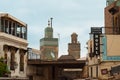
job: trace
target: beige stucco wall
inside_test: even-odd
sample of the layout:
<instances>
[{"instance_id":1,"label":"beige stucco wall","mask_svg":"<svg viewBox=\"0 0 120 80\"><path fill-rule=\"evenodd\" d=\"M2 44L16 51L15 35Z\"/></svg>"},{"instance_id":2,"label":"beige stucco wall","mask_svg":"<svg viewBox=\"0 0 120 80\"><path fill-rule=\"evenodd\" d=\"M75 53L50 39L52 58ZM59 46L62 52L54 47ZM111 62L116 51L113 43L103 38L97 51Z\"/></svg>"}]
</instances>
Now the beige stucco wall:
<instances>
[{"instance_id":1,"label":"beige stucco wall","mask_svg":"<svg viewBox=\"0 0 120 80\"><path fill-rule=\"evenodd\" d=\"M108 79L110 76L109 71L112 69L110 68L116 66L120 64L120 61L104 61L106 62L102 62L99 66L99 78L102 79ZM101 73L101 69L107 69L108 70L108 74L102 75Z\"/></svg>"},{"instance_id":2,"label":"beige stucco wall","mask_svg":"<svg viewBox=\"0 0 120 80\"><path fill-rule=\"evenodd\" d=\"M88 67L89 71L88 69L89 77L91 77L91 66L92 68L92 78L96 78L97 77L96 74L97 74L96 70L96 66L98 66L98 78L101 79L107 79L111 77L109 71L112 69L110 68L116 66L120 64L120 61L103 61L98 64L94 63L93 63L95 59L96 58L92 59L88 65ZM108 70L108 74L103 75L101 72L102 69L107 69ZM97 59L96 60L97 62Z\"/></svg>"},{"instance_id":3,"label":"beige stucco wall","mask_svg":"<svg viewBox=\"0 0 120 80\"><path fill-rule=\"evenodd\" d=\"M19 48L21 48L27 50L27 44L28 46L27 40L14 36L13 36L9 34L3 33L5 32L0 32L0 45L5 45L5 44Z\"/></svg>"},{"instance_id":4,"label":"beige stucco wall","mask_svg":"<svg viewBox=\"0 0 120 80\"><path fill-rule=\"evenodd\" d=\"M26 77L26 73L27 61L27 54L26 53L28 52L25 53L24 58L24 71L20 72L20 63L19 65L20 61L20 56L19 49L27 50L27 44L28 46L27 40L21 38L15 37L17 36L12 36L12 35L1 32L0 33L0 57L4 57L4 53L3 46L5 45L12 46L18 48L17 52L15 54L15 61L16 61L18 65L16 69L14 70L15 71L11 70L11 76L14 77L16 76L21 77ZM10 68L10 64L11 56L11 52L9 51L7 51L7 63L9 70Z\"/></svg>"},{"instance_id":5,"label":"beige stucco wall","mask_svg":"<svg viewBox=\"0 0 120 80\"><path fill-rule=\"evenodd\" d=\"M10 71L12 72L11 76L17 76L22 77L26 77L26 73L27 63L26 59L27 61L27 54L25 54L24 59L25 59L24 62L24 71L20 71L20 63L19 65L20 61L20 59L19 55L20 57L19 52L18 50L17 53L15 55L15 60L18 64L18 67L14 70L16 71ZM10 66L10 65L9 64L9 66Z\"/></svg>"},{"instance_id":6,"label":"beige stucco wall","mask_svg":"<svg viewBox=\"0 0 120 80\"><path fill-rule=\"evenodd\" d=\"M107 41L107 56L120 56L120 53L119 55L120 51L120 35L106 35Z\"/></svg>"},{"instance_id":7,"label":"beige stucco wall","mask_svg":"<svg viewBox=\"0 0 120 80\"><path fill-rule=\"evenodd\" d=\"M98 77L99 79L103 79L106 80L104 79L108 80L109 76L110 78L110 73L109 72L111 69L111 67L116 66L120 64L120 61L102 61L102 55L101 53L99 57L94 56L93 58L92 56L92 60L89 56L91 46L92 48L92 53L93 51L93 46L94 48L93 41L91 38L88 42L88 56L87 54L88 62L88 67L89 71L88 69L89 77L91 77L91 66L92 68L92 78L95 78L97 73L96 72L96 66L98 66ZM107 45L107 56L120 56L120 53L119 55L120 51L120 46L119 48L120 42L120 35L105 35L106 37L107 43L106 47ZM103 75L102 73L101 75L101 70L103 69L107 69L108 70L108 74ZM102 41L100 38L100 42L102 45ZM100 50L102 53L102 47L101 50ZM103 45L100 46L101 48L102 46Z\"/></svg>"},{"instance_id":8,"label":"beige stucco wall","mask_svg":"<svg viewBox=\"0 0 120 80\"><path fill-rule=\"evenodd\" d=\"M89 77L91 77L91 66L92 68L92 78L95 78L96 76L96 66L98 66L98 78L101 79L106 80L104 79L109 80L107 79L111 77L109 71L112 69L110 68L116 66L120 64L120 61L101 61L102 57L102 53L99 57L99 58L95 56L96 57L92 57L92 60L89 56L89 54L87 58L88 58L88 67L89 71L88 69ZM120 35L106 35L107 39L107 46L106 44L107 48L107 54L108 52L107 56L120 56L120 54L117 53L120 53L120 46L119 48L120 40ZM90 53L90 48L91 46L93 50L93 44L91 39L90 41L89 39L88 44L88 53ZM108 70L108 74L103 75L101 72L102 69L107 69ZM90 42L91 41L91 42L92 43L90 47Z\"/></svg>"}]
</instances>

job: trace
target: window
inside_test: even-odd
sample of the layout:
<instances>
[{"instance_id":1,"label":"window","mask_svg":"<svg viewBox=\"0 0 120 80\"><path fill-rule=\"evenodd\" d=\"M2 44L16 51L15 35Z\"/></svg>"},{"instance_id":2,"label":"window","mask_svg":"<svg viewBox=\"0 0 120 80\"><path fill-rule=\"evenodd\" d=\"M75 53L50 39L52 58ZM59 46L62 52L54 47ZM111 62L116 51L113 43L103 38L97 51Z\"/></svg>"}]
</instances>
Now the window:
<instances>
[{"instance_id":1,"label":"window","mask_svg":"<svg viewBox=\"0 0 120 80\"><path fill-rule=\"evenodd\" d=\"M25 40L26 28L24 27L22 27L22 38L24 38Z\"/></svg>"},{"instance_id":2,"label":"window","mask_svg":"<svg viewBox=\"0 0 120 80\"><path fill-rule=\"evenodd\" d=\"M93 70L91 66L91 77L93 77Z\"/></svg>"},{"instance_id":3,"label":"window","mask_svg":"<svg viewBox=\"0 0 120 80\"><path fill-rule=\"evenodd\" d=\"M15 30L16 27L14 26L16 26L14 22L11 30L12 30L12 35L15 35L16 30L15 32L16 28Z\"/></svg>"},{"instance_id":4,"label":"window","mask_svg":"<svg viewBox=\"0 0 120 80\"><path fill-rule=\"evenodd\" d=\"M1 31L5 32L4 31L4 20L5 19L1 18Z\"/></svg>"},{"instance_id":5,"label":"window","mask_svg":"<svg viewBox=\"0 0 120 80\"><path fill-rule=\"evenodd\" d=\"M5 20L5 33L9 33L8 21L9 20Z\"/></svg>"},{"instance_id":6,"label":"window","mask_svg":"<svg viewBox=\"0 0 120 80\"><path fill-rule=\"evenodd\" d=\"M24 53L20 53L20 71L24 71Z\"/></svg>"},{"instance_id":7,"label":"window","mask_svg":"<svg viewBox=\"0 0 120 80\"><path fill-rule=\"evenodd\" d=\"M14 63L15 55L14 53L11 53L11 61L10 68L11 70L15 70L14 65L15 61Z\"/></svg>"},{"instance_id":8,"label":"window","mask_svg":"<svg viewBox=\"0 0 120 80\"><path fill-rule=\"evenodd\" d=\"M21 26L17 25L17 37L20 37L20 27Z\"/></svg>"},{"instance_id":9,"label":"window","mask_svg":"<svg viewBox=\"0 0 120 80\"><path fill-rule=\"evenodd\" d=\"M13 22L9 21L9 34L13 33L12 32L12 25L11 27L12 23Z\"/></svg>"}]
</instances>

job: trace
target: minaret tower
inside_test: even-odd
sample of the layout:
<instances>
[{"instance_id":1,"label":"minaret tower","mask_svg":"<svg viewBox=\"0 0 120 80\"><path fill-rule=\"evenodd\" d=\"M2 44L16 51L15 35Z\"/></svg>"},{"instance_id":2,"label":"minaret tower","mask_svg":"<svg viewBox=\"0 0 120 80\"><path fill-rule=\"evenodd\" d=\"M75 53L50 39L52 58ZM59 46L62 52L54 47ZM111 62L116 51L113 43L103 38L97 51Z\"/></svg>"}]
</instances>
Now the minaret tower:
<instances>
[{"instance_id":1,"label":"minaret tower","mask_svg":"<svg viewBox=\"0 0 120 80\"><path fill-rule=\"evenodd\" d=\"M52 17L50 22L48 19L48 27L45 28L45 37L41 39L40 40L40 44L41 58L43 60L56 60L58 57L58 38L53 38L53 34L52 21Z\"/></svg>"},{"instance_id":2,"label":"minaret tower","mask_svg":"<svg viewBox=\"0 0 120 80\"><path fill-rule=\"evenodd\" d=\"M80 57L80 44L77 40L78 35L75 33L74 32L71 36L71 43L68 44L68 51L69 55L72 55L75 59L79 59Z\"/></svg>"},{"instance_id":3,"label":"minaret tower","mask_svg":"<svg viewBox=\"0 0 120 80\"><path fill-rule=\"evenodd\" d=\"M48 19L48 27L45 28L45 38L53 38L53 29L50 24L50 21Z\"/></svg>"}]
</instances>

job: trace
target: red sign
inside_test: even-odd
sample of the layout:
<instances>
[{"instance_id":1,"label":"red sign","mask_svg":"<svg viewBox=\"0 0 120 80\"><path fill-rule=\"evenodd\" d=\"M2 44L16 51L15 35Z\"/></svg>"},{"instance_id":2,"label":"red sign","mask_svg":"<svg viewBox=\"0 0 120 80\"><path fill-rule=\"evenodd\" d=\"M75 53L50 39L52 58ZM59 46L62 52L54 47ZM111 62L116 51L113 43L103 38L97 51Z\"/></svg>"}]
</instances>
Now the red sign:
<instances>
[{"instance_id":1,"label":"red sign","mask_svg":"<svg viewBox=\"0 0 120 80\"><path fill-rule=\"evenodd\" d=\"M103 75L108 74L108 70L106 69L101 69L102 76Z\"/></svg>"}]
</instances>

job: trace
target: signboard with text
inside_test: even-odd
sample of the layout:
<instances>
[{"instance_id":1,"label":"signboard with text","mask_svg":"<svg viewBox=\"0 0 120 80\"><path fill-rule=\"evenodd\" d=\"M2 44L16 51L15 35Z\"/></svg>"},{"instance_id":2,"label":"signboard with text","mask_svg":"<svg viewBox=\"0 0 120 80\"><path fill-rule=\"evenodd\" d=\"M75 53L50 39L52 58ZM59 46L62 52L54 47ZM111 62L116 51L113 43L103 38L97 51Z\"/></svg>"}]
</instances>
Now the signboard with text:
<instances>
[{"instance_id":1,"label":"signboard with text","mask_svg":"<svg viewBox=\"0 0 120 80\"><path fill-rule=\"evenodd\" d=\"M93 38L94 50L94 54L92 55L97 55L95 56L100 55L100 36L102 33L102 28L100 27L91 27L91 34L93 34Z\"/></svg>"}]
</instances>

